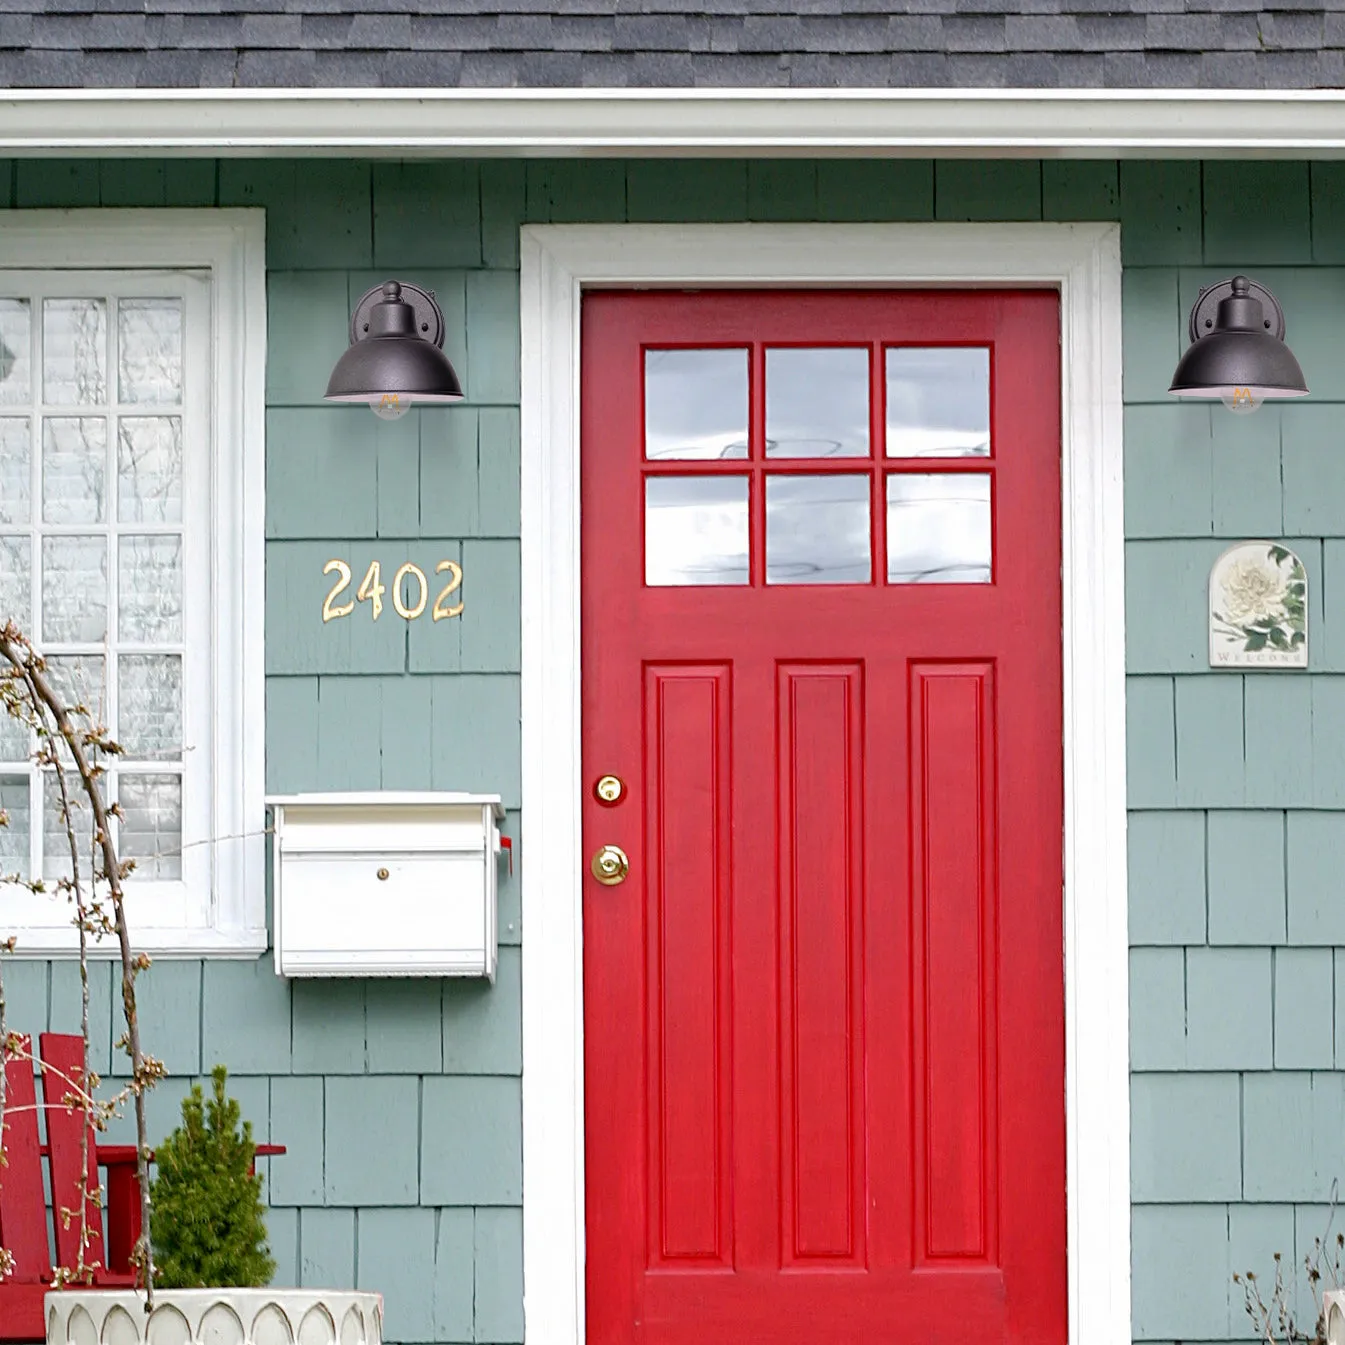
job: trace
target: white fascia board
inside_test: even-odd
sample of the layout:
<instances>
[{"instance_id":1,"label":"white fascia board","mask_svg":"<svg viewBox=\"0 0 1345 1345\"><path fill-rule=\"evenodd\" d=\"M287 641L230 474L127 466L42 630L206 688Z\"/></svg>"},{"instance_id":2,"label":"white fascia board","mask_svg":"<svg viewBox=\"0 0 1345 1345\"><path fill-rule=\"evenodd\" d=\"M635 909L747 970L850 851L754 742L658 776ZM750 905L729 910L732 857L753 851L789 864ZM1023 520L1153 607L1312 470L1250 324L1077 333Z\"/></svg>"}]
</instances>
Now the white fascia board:
<instances>
[{"instance_id":1,"label":"white fascia board","mask_svg":"<svg viewBox=\"0 0 1345 1345\"><path fill-rule=\"evenodd\" d=\"M82 154L221 154L504 155L1012 156L1106 157L1345 157L1345 91L904 89L848 90L455 89L451 90L43 90L0 91L0 153L19 155Z\"/></svg>"}]
</instances>

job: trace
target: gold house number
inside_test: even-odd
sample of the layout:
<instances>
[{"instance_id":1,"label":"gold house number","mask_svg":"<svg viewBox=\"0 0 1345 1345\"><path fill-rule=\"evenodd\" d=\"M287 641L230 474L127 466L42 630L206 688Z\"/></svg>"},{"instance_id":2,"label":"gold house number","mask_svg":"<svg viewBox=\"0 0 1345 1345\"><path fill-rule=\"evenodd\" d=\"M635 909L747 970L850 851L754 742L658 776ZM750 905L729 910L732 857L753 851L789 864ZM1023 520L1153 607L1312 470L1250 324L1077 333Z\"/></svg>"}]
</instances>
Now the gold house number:
<instances>
[{"instance_id":1,"label":"gold house number","mask_svg":"<svg viewBox=\"0 0 1345 1345\"><path fill-rule=\"evenodd\" d=\"M356 601L367 601L371 604L372 616L376 622L382 613L386 589L381 578L381 563L376 560L371 562L356 592L354 600L338 604L337 599L350 587L354 573L348 563L340 559L332 559L324 566L323 575L337 574L336 581L323 602L322 619L324 623L348 616L354 611ZM391 603L397 614L408 621L419 618L427 607L430 586L425 573L418 565L407 561L396 571L391 587ZM436 565L435 574L448 574L448 581L440 591L431 610L432 620L436 622L461 615L464 609L462 600L452 604L449 600L462 584L463 572L458 562L443 560ZM410 592L415 595L415 601L408 603L403 594L403 581L410 579Z\"/></svg>"}]
</instances>

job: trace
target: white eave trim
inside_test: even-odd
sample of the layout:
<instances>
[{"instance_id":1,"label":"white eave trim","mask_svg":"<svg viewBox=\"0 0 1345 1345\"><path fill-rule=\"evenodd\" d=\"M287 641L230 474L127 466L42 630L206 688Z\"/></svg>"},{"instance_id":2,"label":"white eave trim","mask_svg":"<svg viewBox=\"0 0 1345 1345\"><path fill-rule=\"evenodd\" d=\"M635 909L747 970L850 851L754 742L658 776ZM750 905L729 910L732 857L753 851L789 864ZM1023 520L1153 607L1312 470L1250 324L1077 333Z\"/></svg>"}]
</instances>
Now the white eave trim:
<instances>
[{"instance_id":1,"label":"white eave trim","mask_svg":"<svg viewBox=\"0 0 1345 1345\"><path fill-rule=\"evenodd\" d=\"M742 155L1173 157L1345 157L1345 91L904 89L900 90L628 89L280 90L41 90L0 91L0 153L20 155L173 153L252 154L270 152L381 155Z\"/></svg>"}]
</instances>

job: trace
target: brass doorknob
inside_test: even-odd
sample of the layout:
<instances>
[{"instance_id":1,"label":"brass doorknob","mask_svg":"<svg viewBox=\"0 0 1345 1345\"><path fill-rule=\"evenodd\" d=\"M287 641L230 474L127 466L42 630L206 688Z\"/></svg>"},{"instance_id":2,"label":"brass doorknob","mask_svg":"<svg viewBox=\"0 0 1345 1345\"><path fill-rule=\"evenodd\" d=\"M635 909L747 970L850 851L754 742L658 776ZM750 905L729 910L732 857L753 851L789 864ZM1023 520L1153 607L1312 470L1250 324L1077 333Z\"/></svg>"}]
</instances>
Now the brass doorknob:
<instances>
[{"instance_id":1,"label":"brass doorknob","mask_svg":"<svg viewBox=\"0 0 1345 1345\"><path fill-rule=\"evenodd\" d=\"M625 879L629 870L628 857L620 847L613 845L604 845L595 854L591 862L591 873L601 884L611 886L621 884Z\"/></svg>"}]
</instances>

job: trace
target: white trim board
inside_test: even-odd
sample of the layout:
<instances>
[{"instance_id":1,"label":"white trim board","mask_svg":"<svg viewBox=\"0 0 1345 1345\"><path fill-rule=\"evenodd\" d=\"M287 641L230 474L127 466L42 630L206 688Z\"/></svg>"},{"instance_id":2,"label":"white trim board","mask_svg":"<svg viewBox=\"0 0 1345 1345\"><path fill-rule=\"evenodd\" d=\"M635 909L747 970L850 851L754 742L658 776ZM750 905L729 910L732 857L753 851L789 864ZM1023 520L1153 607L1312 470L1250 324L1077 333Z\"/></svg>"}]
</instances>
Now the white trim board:
<instances>
[{"instance_id":1,"label":"white trim board","mask_svg":"<svg viewBox=\"0 0 1345 1345\"><path fill-rule=\"evenodd\" d=\"M1064 858L1068 1224L1070 1341L1077 1345L1128 1345L1131 1340L1127 912L1125 788L1121 357L1121 269L1118 226L1110 224L748 225L714 226L531 226L521 230L523 804L529 839L523 878L523 1083L525 1332L529 1345L582 1345L584 1338L584 1156L580 699L579 358L581 292L586 285L1043 285L1061 293L1065 848Z\"/></svg>"},{"instance_id":2,"label":"white trim board","mask_svg":"<svg viewBox=\"0 0 1345 1345\"><path fill-rule=\"evenodd\" d=\"M416 155L709 155L1181 157L1345 157L1345 92L1339 90L727 89L289 89L83 89L0 90L0 153L22 155L79 154L356 154L400 158Z\"/></svg>"}]
</instances>

